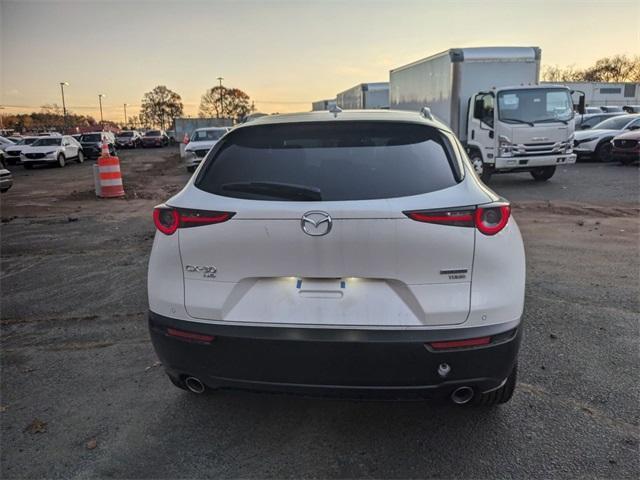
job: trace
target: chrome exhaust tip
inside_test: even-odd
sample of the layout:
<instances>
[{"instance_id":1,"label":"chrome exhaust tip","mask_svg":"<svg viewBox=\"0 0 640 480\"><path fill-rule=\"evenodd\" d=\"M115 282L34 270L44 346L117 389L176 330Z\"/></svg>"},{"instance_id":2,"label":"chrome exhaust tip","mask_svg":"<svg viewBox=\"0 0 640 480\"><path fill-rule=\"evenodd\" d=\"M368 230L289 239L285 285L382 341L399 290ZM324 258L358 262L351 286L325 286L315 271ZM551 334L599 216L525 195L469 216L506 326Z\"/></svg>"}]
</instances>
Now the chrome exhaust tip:
<instances>
[{"instance_id":1,"label":"chrome exhaust tip","mask_svg":"<svg viewBox=\"0 0 640 480\"><path fill-rule=\"evenodd\" d=\"M196 394L202 394L205 390L205 386L198 378L189 376L183 381L188 390Z\"/></svg>"},{"instance_id":2,"label":"chrome exhaust tip","mask_svg":"<svg viewBox=\"0 0 640 480\"><path fill-rule=\"evenodd\" d=\"M451 395L451 400L456 404L461 405L465 404L469 402L473 399L474 395L474 389L468 386L462 386L453 391Z\"/></svg>"}]
</instances>

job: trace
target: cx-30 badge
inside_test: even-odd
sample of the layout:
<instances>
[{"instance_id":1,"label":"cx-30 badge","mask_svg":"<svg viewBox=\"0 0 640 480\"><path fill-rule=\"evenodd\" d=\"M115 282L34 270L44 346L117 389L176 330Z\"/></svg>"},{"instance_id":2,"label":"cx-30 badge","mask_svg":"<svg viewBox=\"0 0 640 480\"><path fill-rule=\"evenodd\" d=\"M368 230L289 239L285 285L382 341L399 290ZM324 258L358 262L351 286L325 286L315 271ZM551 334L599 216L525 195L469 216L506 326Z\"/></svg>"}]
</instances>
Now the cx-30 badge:
<instances>
[{"instance_id":1,"label":"cx-30 badge","mask_svg":"<svg viewBox=\"0 0 640 480\"><path fill-rule=\"evenodd\" d=\"M332 218L328 213L321 211L309 211L302 216L301 223L302 230L307 234L311 236L322 236L328 234L332 228Z\"/></svg>"},{"instance_id":2,"label":"cx-30 badge","mask_svg":"<svg viewBox=\"0 0 640 480\"><path fill-rule=\"evenodd\" d=\"M185 268L186 271L192 273L202 273L204 278L216 278L217 268L214 266L188 265L186 265Z\"/></svg>"}]
</instances>

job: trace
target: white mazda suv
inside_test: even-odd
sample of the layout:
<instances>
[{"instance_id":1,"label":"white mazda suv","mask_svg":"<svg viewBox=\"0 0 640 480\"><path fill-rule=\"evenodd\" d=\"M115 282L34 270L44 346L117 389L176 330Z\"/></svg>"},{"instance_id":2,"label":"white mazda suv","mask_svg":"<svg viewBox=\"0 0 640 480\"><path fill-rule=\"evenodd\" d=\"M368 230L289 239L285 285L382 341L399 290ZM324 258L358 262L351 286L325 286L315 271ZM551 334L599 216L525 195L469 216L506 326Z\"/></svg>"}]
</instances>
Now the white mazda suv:
<instances>
[{"instance_id":1,"label":"white mazda suv","mask_svg":"<svg viewBox=\"0 0 640 480\"><path fill-rule=\"evenodd\" d=\"M479 181L459 141L447 127L415 113L394 111L335 111L262 117L233 129L214 145L184 189L152 212L157 230L148 269L149 327L155 349L173 384L197 393L220 387L357 397L452 399L453 403L491 405L508 401L515 388L524 298L525 258L521 236L508 204Z\"/></svg>"}]
</instances>

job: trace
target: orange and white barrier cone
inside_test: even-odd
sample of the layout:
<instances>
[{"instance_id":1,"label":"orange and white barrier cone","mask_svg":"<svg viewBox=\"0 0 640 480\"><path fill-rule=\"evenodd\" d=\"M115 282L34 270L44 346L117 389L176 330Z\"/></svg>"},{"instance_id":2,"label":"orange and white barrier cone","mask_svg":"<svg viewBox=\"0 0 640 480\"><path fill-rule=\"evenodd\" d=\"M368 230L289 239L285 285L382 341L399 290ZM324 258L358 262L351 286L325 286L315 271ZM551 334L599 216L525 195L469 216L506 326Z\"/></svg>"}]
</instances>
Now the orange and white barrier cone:
<instances>
[{"instance_id":1,"label":"orange and white barrier cone","mask_svg":"<svg viewBox=\"0 0 640 480\"><path fill-rule=\"evenodd\" d=\"M101 155L98 159L98 179L99 185L96 186L97 195L103 198L111 198L122 197L125 195L120 168L119 158L115 156L111 156L109 152L109 147L107 142L103 140L101 151Z\"/></svg>"}]
</instances>

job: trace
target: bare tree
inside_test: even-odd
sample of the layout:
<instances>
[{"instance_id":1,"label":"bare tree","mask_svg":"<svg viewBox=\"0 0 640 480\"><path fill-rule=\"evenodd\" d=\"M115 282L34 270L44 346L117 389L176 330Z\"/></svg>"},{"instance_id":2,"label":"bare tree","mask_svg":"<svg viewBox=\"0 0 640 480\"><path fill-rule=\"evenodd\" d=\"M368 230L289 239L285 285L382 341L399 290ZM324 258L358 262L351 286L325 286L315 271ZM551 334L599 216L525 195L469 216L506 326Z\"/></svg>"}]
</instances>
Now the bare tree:
<instances>
[{"instance_id":1,"label":"bare tree","mask_svg":"<svg viewBox=\"0 0 640 480\"><path fill-rule=\"evenodd\" d=\"M216 86L206 91L202 96L199 111L199 117L212 117L210 116L238 119L243 117L252 111L252 107L249 95L237 88L227 88L223 86Z\"/></svg>"},{"instance_id":2,"label":"bare tree","mask_svg":"<svg viewBox=\"0 0 640 480\"><path fill-rule=\"evenodd\" d=\"M140 119L144 119L144 123L153 126L158 126L165 130L171 123L174 118L183 114L183 106L180 96L163 85L160 85L144 95L141 104Z\"/></svg>"},{"instance_id":3,"label":"bare tree","mask_svg":"<svg viewBox=\"0 0 640 480\"><path fill-rule=\"evenodd\" d=\"M596 61L594 65L583 70L577 69L572 65L563 68L556 65L546 67L542 78L546 81L569 82L574 81L603 82L640 82L640 56L615 55L615 56L602 58Z\"/></svg>"}]
</instances>

